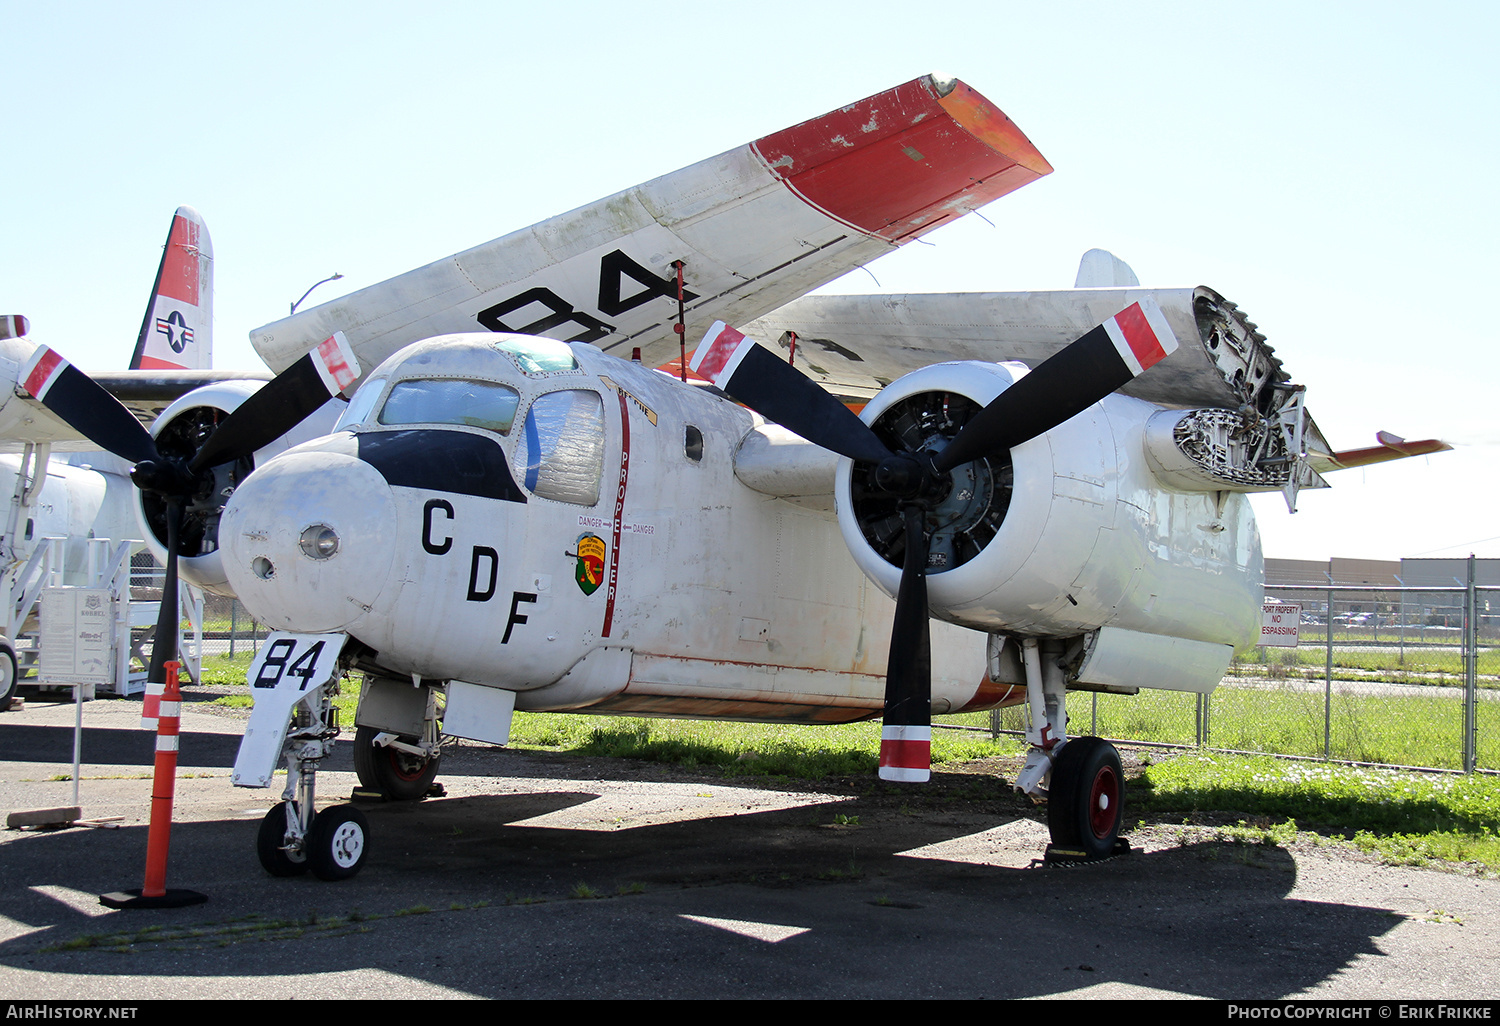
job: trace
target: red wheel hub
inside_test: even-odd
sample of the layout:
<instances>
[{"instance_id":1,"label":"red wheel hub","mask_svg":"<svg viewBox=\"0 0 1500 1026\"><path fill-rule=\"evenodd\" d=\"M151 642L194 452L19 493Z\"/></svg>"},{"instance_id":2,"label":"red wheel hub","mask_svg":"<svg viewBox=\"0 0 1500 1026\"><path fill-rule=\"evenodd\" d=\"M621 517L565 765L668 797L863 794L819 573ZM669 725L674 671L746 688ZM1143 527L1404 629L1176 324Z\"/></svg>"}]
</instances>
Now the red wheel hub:
<instances>
[{"instance_id":1,"label":"red wheel hub","mask_svg":"<svg viewBox=\"0 0 1500 1026\"><path fill-rule=\"evenodd\" d=\"M1091 830L1096 838L1103 839L1109 837L1115 832L1119 814L1120 788L1119 778L1112 766L1104 766L1099 769L1095 776L1090 790L1089 807L1089 822Z\"/></svg>"}]
</instances>

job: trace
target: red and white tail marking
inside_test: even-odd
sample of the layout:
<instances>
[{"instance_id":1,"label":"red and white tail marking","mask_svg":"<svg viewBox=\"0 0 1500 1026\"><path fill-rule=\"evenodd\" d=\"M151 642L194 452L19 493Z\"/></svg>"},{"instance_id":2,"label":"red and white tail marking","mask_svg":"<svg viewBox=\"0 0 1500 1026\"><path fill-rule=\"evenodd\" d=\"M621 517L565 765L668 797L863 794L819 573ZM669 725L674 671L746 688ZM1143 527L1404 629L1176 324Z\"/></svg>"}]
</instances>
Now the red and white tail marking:
<instances>
[{"instance_id":1,"label":"red and white tail marking","mask_svg":"<svg viewBox=\"0 0 1500 1026\"><path fill-rule=\"evenodd\" d=\"M27 318L21 315L2 315L0 319L0 339L7 338L19 338L29 333L29 322Z\"/></svg>"},{"instance_id":2,"label":"red and white tail marking","mask_svg":"<svg viewBox=\"0 0 1500 1026\"><path fill-rule=\"evenodd\" d=\"M710 380L720 388L731 378L746 355L755 345L755 341L722 321L715 321L695 350L689 366L692 371Z\"/></svg>"},{"instance_id":3,"label":"red and white tail marking","mask_svg":"<svg viewBox=\"0 0 1500 1026\"><path fill-rule=\"evenodd\" d=\"M200 215L190 207L182 206L175 212L154 288L131 361L131 369L208 369L212 360L212 242Z\"/></svg>"},{"instance_id":4,"label":"red and white tail marking","mask_svg":"<svg viewBox=\"0 0 1500 1026\"><path fill-rule=\"evenodd\" d=\"M1158 304L1148 297L1123 310L1104 324L1104 328L1119 354L1134 376L1138 376L1177 349L1178 342Z\"/></svg>"},{"instance_id":5,"label":"red and white tail marking","mask_svg":"<svg viewBox=\"0 0 1500 1026\"><path fill-rule=\"evenodd\" d=\"M318 345L312 352L314 364L331 396L337 395L359 378L360 368L352 349L341 330Z\"/></svg>"},{"instance_id":6,"label":"red and white tail marking","mask_svg":"<svg viewBox=\"0 0 1500 1026\"><path fill-rule=\"evenodd\" d=\"M65 368L70 365L66 360L46 346L39 346L24 366L19 379L21 385L29 395L38 400L43 400L46 394Z\"/></svg>"},{"instance_id":7,"label":"red and white tail marking","mask_svg":"<svg viewBox=\"0 0 1500 1026\"><path fill-rule=\"evenodd\" d=\"M880 778L897 782L924 782L929 780L931 760L930 750L931 726L887 724L883 726L878 774Z\"/></svg>"}]
</instances>

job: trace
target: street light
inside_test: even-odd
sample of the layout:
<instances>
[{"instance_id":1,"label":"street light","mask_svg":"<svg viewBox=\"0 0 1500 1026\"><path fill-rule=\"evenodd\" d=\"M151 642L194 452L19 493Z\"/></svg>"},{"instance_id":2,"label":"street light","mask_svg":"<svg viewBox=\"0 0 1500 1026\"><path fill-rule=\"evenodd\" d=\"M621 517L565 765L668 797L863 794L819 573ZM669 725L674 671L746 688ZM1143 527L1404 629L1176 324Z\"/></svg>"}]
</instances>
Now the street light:
<instances>
[{"instance_id":1,"label":"street light","mask_svg":"<svg viewBox=\"0 0 1500 1026\"><path fill-rule=\"evenodd\" d=\"M344 275L336 273L330 277L315 283L296 301L290 304L290 308L289 315L294 314L297 308L307 297L312 291L322 284L341 279Z\"/></svg>"}]
</instances>

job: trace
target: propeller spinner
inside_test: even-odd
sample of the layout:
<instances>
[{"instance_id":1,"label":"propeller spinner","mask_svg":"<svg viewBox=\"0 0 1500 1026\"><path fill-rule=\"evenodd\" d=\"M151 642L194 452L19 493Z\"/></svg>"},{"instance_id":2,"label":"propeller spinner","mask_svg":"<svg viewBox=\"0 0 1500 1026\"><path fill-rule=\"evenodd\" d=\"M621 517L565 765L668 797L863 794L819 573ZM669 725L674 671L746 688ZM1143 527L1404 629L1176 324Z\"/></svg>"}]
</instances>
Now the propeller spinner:
<instances>
[{"instance_id":1,"label":"propeller spinner","mask_svg":"<svg viewBox=\"0 0 1500 1026\"><path fill-rule=\"evenodd\" d=\"M930 778L931 675L927 581L933 511L951 493L954 471L980 460L1006 457L1011 448L1056 427L1124 385L1178 348L1176 339L1157 303L1146 297L1080 337L1011 385L965 423L949 441L934 448L934 438L892 448L855 414L809 378L732 327L716 321L696 350L690 366L733 398L806 439L866 466L866 489L884 496L899 512L904 551L888 660L879 775L886 780L920 782Z\"/></svg>"},{"instance_id":2,"label":"propeller spinner","mask_svg":"<svg viewBox=\"0 0 1500 1026\"><path fill-rule=\"evenodd\" d=\"M167 566L147 681L158 683L164 681L164 664L177 658L178 578L178 547L186 506L214 484L211 468L246 457L273 442L354 382L360 374L358 362L341 331L298 360L246 400L216 428L190 458L172 458L160 452L152 435L111 393L48 347L39 347L25 365L18 381L21 388L94 444L134 464L131 476L138 489L157 495L165 504Z\"/></svg>"}]
</instances>

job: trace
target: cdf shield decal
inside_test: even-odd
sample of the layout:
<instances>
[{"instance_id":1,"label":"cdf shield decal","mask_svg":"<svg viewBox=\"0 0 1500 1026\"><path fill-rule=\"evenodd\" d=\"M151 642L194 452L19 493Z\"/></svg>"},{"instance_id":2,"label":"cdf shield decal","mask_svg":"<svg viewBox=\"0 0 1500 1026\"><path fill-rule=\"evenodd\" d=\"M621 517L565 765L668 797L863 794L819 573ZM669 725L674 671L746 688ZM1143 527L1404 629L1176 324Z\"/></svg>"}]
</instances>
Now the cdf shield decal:
<instances>
[{"instance_id":1,"label":"cdf shield decal","mask_svg":"<svg viewBox=\"0 0 1500 1026\"><path fill-rule=\"evenodd\" d=\"M575 581L586 596L592 594L603 584L607 549L606 543L599 537L591 533L585 533L578 538L575 552L567 554L576 557Z\"/></svg>"}]
</instances>

